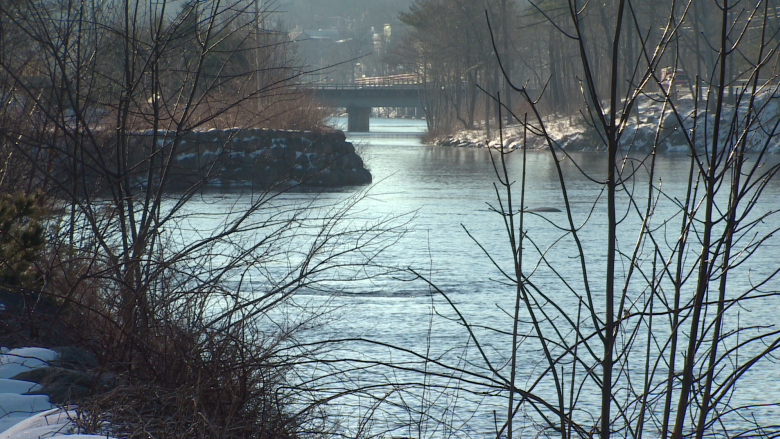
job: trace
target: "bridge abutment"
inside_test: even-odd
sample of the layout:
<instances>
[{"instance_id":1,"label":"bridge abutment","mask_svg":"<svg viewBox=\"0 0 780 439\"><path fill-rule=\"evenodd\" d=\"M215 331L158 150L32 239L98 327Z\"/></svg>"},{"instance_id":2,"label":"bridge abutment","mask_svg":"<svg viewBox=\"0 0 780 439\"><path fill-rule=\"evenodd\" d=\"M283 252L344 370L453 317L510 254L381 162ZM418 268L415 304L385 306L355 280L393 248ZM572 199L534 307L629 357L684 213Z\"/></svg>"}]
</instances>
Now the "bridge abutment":
<instances>
[{"instance_id":1,"label":"bridge abutment","mask_svg":"<svg viewBox=\"0 0 780 439\"><path fill-rule=\"evenodd\" d=\"M369 132L369 120L371 111L371 107L347 107L348 119L348 126L347 128L349 132Z\"/></svg>"},{"instance_id":2,"label":"bridge abutment","mask_svg":"<svg viewBox=\"0 0 780 439\"><path fill-rule=\"evenodd\" d=\"M315 97L328 106L346 108L348 115L348 132L369 132L369 119L371 108L379 107L398 108L417 108L416 117L424 115L420 108L422 100L422 94L421 85L416 83L395 84L382 82L381 85L355 84L328 84L315 88Z\"/></svg>"}]
</instances>

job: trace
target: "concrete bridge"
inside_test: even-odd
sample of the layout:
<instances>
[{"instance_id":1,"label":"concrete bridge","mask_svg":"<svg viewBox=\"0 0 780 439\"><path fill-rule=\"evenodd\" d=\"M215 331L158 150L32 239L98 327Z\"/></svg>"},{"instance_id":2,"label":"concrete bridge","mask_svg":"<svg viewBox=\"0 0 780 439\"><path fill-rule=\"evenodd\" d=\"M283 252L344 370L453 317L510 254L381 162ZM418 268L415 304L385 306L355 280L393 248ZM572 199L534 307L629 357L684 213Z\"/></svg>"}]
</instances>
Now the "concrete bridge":
<instances>
[{"instance_id":1,"label":"concrete bridge","mask_svg":"<svg viewBox=\"0 0 780 439\"><path fill-rule=\"evenodd\" d=\"M423 115L421 88L419 84L380 83L334 84L324 84L313 87L315 97L324 103L336 107L343 107L347 109L348 117L348 132L368 132L370 111L374 107L398 107L415 108L419 116Z\"/></svg>"}]
</instances>

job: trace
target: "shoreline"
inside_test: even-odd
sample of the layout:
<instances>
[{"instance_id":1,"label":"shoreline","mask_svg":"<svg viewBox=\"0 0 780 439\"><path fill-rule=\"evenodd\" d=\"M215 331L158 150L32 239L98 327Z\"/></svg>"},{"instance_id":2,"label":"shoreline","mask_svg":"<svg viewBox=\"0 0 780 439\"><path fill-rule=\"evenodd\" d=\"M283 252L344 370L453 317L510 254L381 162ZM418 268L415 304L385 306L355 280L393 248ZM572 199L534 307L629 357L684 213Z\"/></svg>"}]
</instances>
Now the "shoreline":
<instances>
[{"instance_id":1,"label":"shoreline","mask_svg":"<svg viewBox=\"0 0 780 439\"><path fill-rule=\"evenodd\" d=\"M634 109L621 128L620 151L627 152L689 153L693 141L697 151L704 151L713 137L714 118L712 114L699 112L690 95L681 93L675 102L676 114L669 109L660 95L645 95L638 98ZM435 137L430 143L438 146L451 147L522 149L525 130L528 150L539 150L548 147L548 141L540 134L542 130L538 121L529 121L527 132L519 122L502 129L503 145L501 145L498 129L493 129L488 139L484 128L462 129L451 134ZM559 149L567 151L589 152L607 151L598 129L580 116L553 116L544 117L544 131L548 133L551 142ZM764 92L756 95L755 107L763 108L761 126L771 126L780 119L780 95ZM747 102L742 101L736 106L727 106L721 116L722 126L728 126L732 120L743 120L747 113ZM767 138L766 133L756 130L749 140L747 151L760 147ZM771 153L780 153L780 142L776 142L768 147ZM720 142L727 142L728 130L724 128L719 133ZM682 130L687 132L700 131L705 134L693 139Z\"/></svg>"}]
</instances>

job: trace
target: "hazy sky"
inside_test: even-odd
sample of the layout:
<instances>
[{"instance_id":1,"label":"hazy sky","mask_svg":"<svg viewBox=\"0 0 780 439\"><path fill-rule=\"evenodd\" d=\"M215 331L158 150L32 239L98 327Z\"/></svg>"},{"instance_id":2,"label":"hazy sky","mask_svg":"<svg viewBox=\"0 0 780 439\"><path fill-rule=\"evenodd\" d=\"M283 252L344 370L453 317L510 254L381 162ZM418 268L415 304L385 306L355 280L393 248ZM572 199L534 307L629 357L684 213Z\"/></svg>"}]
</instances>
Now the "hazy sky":
<instances>
[{"instance_id":1,"label":"hazy sky","mask_svg":"<svg viewBox=\"0 0 780 439\"><path fill-rule=\"evenodd\" d=\"M385 23L397 23L398 13L407 9L414 0L281 0L275 4L279 10L289 11L283 19L286 24L291 27L298 25L308 29L315 28L328 28L343 20L354 20L357 26L364 27L373 26L379 28Z\"/></svg>"}]
</instances>

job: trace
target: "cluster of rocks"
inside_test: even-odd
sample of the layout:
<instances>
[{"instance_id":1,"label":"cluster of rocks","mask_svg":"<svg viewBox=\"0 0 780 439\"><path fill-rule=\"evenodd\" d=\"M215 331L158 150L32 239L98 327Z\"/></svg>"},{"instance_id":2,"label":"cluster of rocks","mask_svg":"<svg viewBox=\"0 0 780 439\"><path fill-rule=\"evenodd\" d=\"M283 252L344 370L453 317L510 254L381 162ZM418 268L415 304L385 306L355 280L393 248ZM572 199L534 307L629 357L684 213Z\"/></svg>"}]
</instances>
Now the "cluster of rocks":
<instances>
[{"instance_id":1,"label":"cluster of rocks","mask_svg":"<svg viewBox=\"0 0 780 439\"><path fill-rule=\"evenodd\" d=\"M483 140L476 140L468 138L460 138L453 136L446 136L435 141L436 145L448 147L459 147L476 148L497 147L499 141L497 137L489 142ZM512 134L504 139L504 147L511 149L522 148L524 141L522 135L516 135ZM528 149L538 149L546 147L547 145L543 138L532 137L528 137L526 141Z\"/></svg>"},{"instance_id":2,"label":"cluster of rocks","mask_svg":"<svg viewBox=\"0 0 780 439\"><path fill-rule=\"evenodd\" d=\"M772 153L780 153L780 144L774 131L765 129L776 125L780 119L780 95L773 89L756 93L750 100L746 97L740 101L724 103L720 113L704 110L703 103L696 104L690 94L680 93L675 100L676 114L665 103L663 96L653 95L641 96L636 100L631 114L621 128L620 148L624 151L648 153L652 151L675 153L688 153L693 149L704 153L714 136L715 116L719 116L721 121L740 121L739 130L720 129L718 143L724 145L744 140L748 152L766 151ZM546 129L556 147L569 151L602 151L606 149L603 133L599 133L596 126L587 121L565 117L550 117L545 120ZM457 147L498 147L500 142L496 135L486 142L484 130L460 131L455 135L437 139L435 143L440 146ZM505 128L503 135L503 147L509 149L522 148L524 144L523 127L517 124ZM539 149L548 147L546 139L528 133L526 147L530 149ZM751 121L747 125L742 121Z\"/></svg>"},{"instance_id":3,"label":"cluster of rocks","mask_svg":"<svg viewBox=\"0 0 780 439\"><path fill-rule=\"evenodd\" d=\"M0 373L0 380L9 378L40 385L23 393L26 395L47 395L51 404L65 404L79 400L88 395L113 387L117 379L115 375L102 371L97 360L84 349L67 346L50 349L36 348L22 348L17 354L5 352L5 348L0 347L0 365L5 371ZM50 296L26 290L13 290L0 289L0 339L4 343L22 345L34 339L39 342L54 343L58 340L65 330L58 322L57 314L62 312L62 307ZM50 334L44 337L39 333L44 326ZM39 358L41 353L45 353L44 358ZM16 362L20 365L7 364ZM0 409L0 416L4 415Z\"/></svg>"},{"instance_id":4,"label":"cluster of rocks","mask_svg":"<svg viewBox=\"0 0 780 439\"><path fill-rule=\"evenodd\" d=\"M47 395L51 404L62 405L76 402L89 395L112 388L116 385L118 379L115 374L101 371L98 362L92 355L81 349L66 346L52 348L57 353L56 358L40 366L16 374L13 379L40 384L39 387L26 393L28 395Z\"/></svg>"},{"instance_id":5,"label":"cluster of rocks","mask_svg":"<svg viewBox=\"0 0 780 439\"><path fill-rule=\"evenodd\" d=\"M173 164L169 180L173 186L187 187L200 182L224 186L247 186L267 188L294 186L301 184L311 186L332 186L361 185L371 183L372 177L352 145L341 131L322 133L260 129L229 129L178 133L162 131L148 131L135 134L133 141L136 151L144 151L154 142L161 152L173 151Z\"/></svg>"},{"instance_id":6,"label":"cluster of rocks","mask_svg":"<svg viewBox=\"0 0 780 439\"><path fill-rule=\"evenodd\" d=\"M468 139L461 138L457 138L452 136L448 136L436 140L435 144L439 146L454 147L464 147L483 148L487 146L485 142L475 142Z\"/></svg>"}]
</instances>

